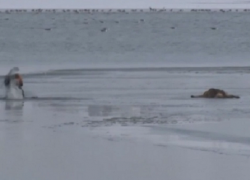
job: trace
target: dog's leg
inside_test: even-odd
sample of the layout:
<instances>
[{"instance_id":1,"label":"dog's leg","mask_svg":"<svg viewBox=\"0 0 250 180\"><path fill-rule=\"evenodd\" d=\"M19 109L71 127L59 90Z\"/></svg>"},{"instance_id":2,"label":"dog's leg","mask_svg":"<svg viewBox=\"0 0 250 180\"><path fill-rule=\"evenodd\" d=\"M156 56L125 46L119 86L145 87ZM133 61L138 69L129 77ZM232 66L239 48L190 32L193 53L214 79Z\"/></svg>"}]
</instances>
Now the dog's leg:
<instances>
[{"instance_id":1,"label":"dog's leg","mask_svg":"<svg viewBox=\"0 0 250 180\"><path fill-rule=\"evenodd\" d=\"M227 97L223 95L223 94L219 92L219 93L216 94L215 98L224 98Z\"/></svg>"},{"instance_id":2,"label":"dog's leg","mask_svg":"<svg viewBox=\"0 0 250 180\"><path fill-rule=\"evenodd\" d=\"M191 95L191 98L204 98L204 95Z\"/></svg>"},{"instance_id":3,"label":"dog's leg","mask_svg":"<svg viewBox=\"0 0 250 180\"><path fill-rule=\"evenodd\" d=\"M239 99L240 97L236 95L230 95L230 94L225 97L227 98L235 98Z\"/></svg>"}]
</instances>

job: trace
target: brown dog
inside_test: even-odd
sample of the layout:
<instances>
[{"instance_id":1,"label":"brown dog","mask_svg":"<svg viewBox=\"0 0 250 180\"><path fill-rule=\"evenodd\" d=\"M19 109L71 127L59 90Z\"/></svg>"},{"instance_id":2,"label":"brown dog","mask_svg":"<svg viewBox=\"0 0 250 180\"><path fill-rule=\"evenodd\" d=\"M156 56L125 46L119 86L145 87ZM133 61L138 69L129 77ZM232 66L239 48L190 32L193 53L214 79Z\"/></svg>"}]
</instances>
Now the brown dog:
<instances>
[{"instance_id":1,"label":"brown dog","mask_svg":"<svg viewBox=\"0 0 250 180\"><path fill-rule=\"evenodd\" d=\"M192 95L191 94L191 98L240 98L239 96L235 95L228 94L224 91L223 90L211 88L212 89L210 89L206 91L201 95L196 95L198 96Z\"/></svg>"}]
</instances>

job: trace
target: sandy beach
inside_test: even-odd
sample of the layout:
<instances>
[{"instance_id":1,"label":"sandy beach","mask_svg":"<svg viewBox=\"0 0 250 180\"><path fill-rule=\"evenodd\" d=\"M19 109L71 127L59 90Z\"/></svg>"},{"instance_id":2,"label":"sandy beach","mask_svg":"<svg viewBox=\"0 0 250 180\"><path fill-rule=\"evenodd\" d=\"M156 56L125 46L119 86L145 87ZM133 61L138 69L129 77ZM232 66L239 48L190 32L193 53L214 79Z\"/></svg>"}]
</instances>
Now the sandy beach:
<instances>
[{"instance_id":1,"label":"sandy beach","mask_svg":"<svg viewBox=\"0 0 250 180\"><path fill-rule=\"evenodd\" d=\"M2 37L0 69L2 78L13 66L18 66L24 80L24 88L27 98L23 101L8 101L4 99L4 88L1 86L0 115L0 179L7 180L45 180L80 180L85 179L98 180L102 179L113 180L145 180L162 179L180 180L185 179L196 180L249 179L250 157L249 107L250 103L249 64L249 51L248 29L249 13L208 14L191 12L193 13L146 14L142 13L132 14L94 14L90 15L78 14L66 15L62 13L48 14L44 13L38 14L3 14L1 30ZM212 87L223 89L229 93L239 95L241 99L191 99L190 95L197 95ZM103 28L109 29L104 33ZM30 98L37 95L37 99Z\"/></svg>"}]
</instances>

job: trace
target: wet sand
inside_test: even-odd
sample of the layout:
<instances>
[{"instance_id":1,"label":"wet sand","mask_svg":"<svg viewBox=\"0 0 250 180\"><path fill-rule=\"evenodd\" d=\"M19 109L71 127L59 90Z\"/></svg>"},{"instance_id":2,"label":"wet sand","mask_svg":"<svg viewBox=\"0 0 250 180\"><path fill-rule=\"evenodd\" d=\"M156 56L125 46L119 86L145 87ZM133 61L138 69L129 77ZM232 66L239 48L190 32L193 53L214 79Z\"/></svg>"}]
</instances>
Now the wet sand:
<instances>
[{"instance_id":1,"label":"wet sand","mask_svg":"<svg viewBox=\"0 0 250 180\"><path fill-rule=\"evenodd\" d=\"M88 74L76 71L62 73L58 76L51 72L44 75L34 76L45 82L41 84L36 84L35 89L28 89L34 84L34 77L26 77L27 89L33 92L37 92L44 86L44 90L40 92L40 99L28 99L23 102L1 100L0 141L1 147L0 160L1 178L8 179L80 179L84 178L89 179L185 179L248 179L250 163L250 141L248 127L249 106L248 83L243 83L249 76L244 72L244 68L240 69L242 76L237 72L237 68L211 71L205 68L195 68L191 70L187 68L178 68L173 71L154 71L150 70L140 71L117 71L109 70L104 72L96 71ZM205 80L223 88L233 93L240 93L241 99L214 100L206 99L191 99L189 95L199 93L205 89L203 84ZM64 86L53 86L53 82L60 82L60 78L66 80ZM67 86L74 81L78 81L78 85L73 87ZM70 97L68 93L74 91L78 87L79 91ZM233 79L237 79L234 84L226 82ZM106 83L101 83L104 78ZM215 79L213 74L217 74ZM241 88L237 87L241 83ZM50 90L54 89L54 93Z\"/></svg>"},{"instance_id":2,"label":"wet sand","mask_svg":"<svg viewBox=\"0 0 250 180\"><path fill-rule=\"evenodd\" d=\"M9 130L1 133L1 137L6 137L1 139L2 148L0 156L1 164L1 178L6 179L35 179L39 180L46 179L50 180L59 179L96 179L108 179L112 180L121 179L143 179L147 180L158 179L173 179L177 180L186 179L201 179L205 180L216 179L235 179L239 178L243 180L248 178L249 173L250 161L247 157L223 155L211 152L190 150L176 147L170 147L154 146L150 144L117 140L107 140L90 135L81 128L76 128L68 127L54 132L48 129L42 129L26 126L20 134L16 132L21 132L20 127L15 127L11 126Z\"/></svg>"}]
</instances>

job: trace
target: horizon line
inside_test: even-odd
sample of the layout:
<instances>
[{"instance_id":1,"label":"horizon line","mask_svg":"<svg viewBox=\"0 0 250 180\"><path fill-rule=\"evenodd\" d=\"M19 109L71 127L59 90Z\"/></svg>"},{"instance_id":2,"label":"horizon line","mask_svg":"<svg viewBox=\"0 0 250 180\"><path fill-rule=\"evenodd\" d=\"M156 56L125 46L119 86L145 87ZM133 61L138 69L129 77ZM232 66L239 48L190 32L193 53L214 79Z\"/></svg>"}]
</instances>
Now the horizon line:
<instances>
[{"instance_id":1,"label":"horizon line","mask_svg":"<svg viewBox=\"0 0 250 180\"><path fill-rule=\"evenodd\" d=\"M195 7L191 8L190 7L186 8L180 7L179 9L178 7L168 8L163 7L161 8L147 7L149 8L0 8L0 10L151 10L149 9L156 10L163 10L184 9L204 10L217 9L229 9L233 10L242 9L250 9L250 7L231 8L227 7L223 8L222 7L214 8L209 8L203 7L205 8L199 8Z\"/></svg>"},{"instance_id":2,"label":"horizon line","mask_svg":"<svg viewBox=\"0 0 250 180\"><path fill-rule=\"evenodd\" d=\"M193 8L154 8L150 7L148 8L0 8L0 12L5 12L7 13L14 12L18 13L23 12L41 12L39 13L46 12L66 12L85 13L108 12L112 13L117 12L123 13L130 12L138 12L136 13L143 12L185 12L189 11L194 12L250 12L250 7L242 8Z\"/></svg>"}]
</instances>

